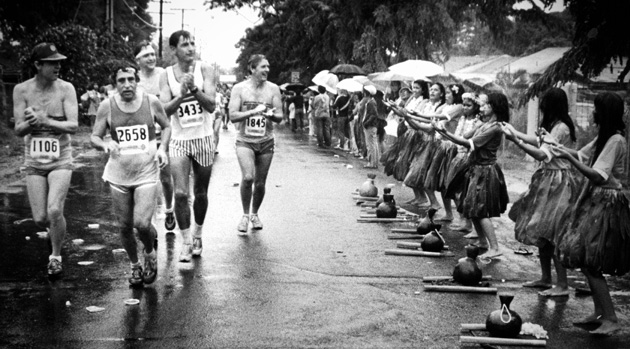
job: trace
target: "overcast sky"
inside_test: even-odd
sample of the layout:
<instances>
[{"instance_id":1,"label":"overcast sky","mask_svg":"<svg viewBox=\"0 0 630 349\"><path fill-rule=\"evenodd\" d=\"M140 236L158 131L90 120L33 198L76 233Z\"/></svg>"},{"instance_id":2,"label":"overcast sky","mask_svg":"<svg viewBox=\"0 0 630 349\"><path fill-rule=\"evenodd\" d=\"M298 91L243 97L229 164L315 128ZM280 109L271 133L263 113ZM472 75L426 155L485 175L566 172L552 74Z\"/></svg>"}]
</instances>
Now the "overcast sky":
<instances>
[{"instance_id":1,"label":"overcast sky","mask_svg":"<svg viewBox=\"0 0 630 349\"><path fill-rule=\"evenodd\" d=\"M182 28L182 8L188 10L184 10L184 28L195 35L197 47L202 59L209 63L216 63L224 68L236 67L236 61L240 51L233 46L245 35L246 29L260 23L260 20L255 12L249 7L244 7L237 12L233 11L224 12L220 8L209 11L203 6L204 0L165 0L163 11L163 37L168 38L172 32ZM159 24L159 0L152 0L149 4L148 12L153 18L155 25ZM564 9L563 0L557 0L555 5L549 11L560 11ZM517 7L522 8L532 7L528 2L522 2ZM158 42L159 33L155 32L154 41ZM168 50L168 46L163 49Z\"/></svg>"},{"instance_id":2,"label":"overcast sky","mask_svg":"<svg viewBox=\"0 0 630 349\"><path fill-rule=\"evenodd\" d=\"M163 37L168 38L174 31L182 29L182 8L191 10L184 10L184 29L194 34L198 51L201 55L201 59L209 63L215 63L225 68L236 66L236 60L239 54L239 50L233 46L245 35L245 29L260 23L257 15L252 9L245 7L236 12L232 11L225 12L220 9L208 10L203 6L204 0L169 0L165 0L163 7ZM159 0L152 0L149 4L148 12L153 18L155 25L159 24ZM154 33L154 42L158 42L159 33ZM168 46L163 49L168 50Z\"/></svg>"}]
</instances>

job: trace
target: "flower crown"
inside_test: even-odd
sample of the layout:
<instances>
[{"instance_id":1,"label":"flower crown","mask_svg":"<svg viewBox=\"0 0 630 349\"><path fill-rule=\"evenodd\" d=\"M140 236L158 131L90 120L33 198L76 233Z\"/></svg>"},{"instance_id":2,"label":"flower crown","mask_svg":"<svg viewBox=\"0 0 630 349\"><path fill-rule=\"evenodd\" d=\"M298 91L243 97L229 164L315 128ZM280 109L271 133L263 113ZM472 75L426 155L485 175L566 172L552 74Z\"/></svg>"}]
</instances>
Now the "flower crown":
<instances>
[{"instance_id":1,"label":"flower crown","mask_svg":"<svg viewBox=\"0 0 630 349\"><path fill-rule=\"evenodd\" d=\"M480 101L479 97L475 94L470 92L467 92L462 95L462 99L469 99L471 100L478 105L480 105Z\"/></svg>"}]
</instances>

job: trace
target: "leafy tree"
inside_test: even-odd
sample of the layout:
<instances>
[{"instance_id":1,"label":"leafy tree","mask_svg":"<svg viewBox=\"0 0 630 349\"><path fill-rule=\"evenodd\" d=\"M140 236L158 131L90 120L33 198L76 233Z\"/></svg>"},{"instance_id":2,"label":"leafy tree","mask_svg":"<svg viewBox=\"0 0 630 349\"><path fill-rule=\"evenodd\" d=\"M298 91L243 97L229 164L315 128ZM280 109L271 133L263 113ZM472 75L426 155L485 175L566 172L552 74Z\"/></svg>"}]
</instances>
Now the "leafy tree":
<instances>
[{"instance_id":1,"label":"leafy tree","mask_svg":"<svg viewBox=\"0 0 630 349\"><path fill-rule=\"evenodd\" d=\"M74 84L78 90L94 82L101 84L109 83L109 75L114 66L121 64L134 64L132 53L133 49L128 42L116 35L106 32L99 33L89 28L69 23L51 27L40 33L33 35L27 35L22 38L22 45L18 46L18 53L25 79L33 76L35 71L33 63L30 57L32 48L39 42L51 42L55 44L59 51L67 57L62 66L62 78Z\"/></svg>"},{"instance_id":2,"label":"leafy tree","mask_svg":"<svg viewBox=\"0 0 630 349\"><path fill-rule=\"evenodd\" d=\"M99 31L108 27L108 23L105 23L106 1L64 0L20 0L16 1L0 1L0 31L4 40L20 43L21 39L45 28L70 22L88 27ZM151 23L151 16L145 12L148 7L149 0L114 0L114 27L116 33L132 41L137 41L148 38L155 29L146 23Z\"/></svg>"},{"instance_id":3,"label":"leafy tree","mask_svg":"<svg viewBox=\"0 0 630 349\"><path fill-rule=\"evenodd\" d=\"M623 82L630 69L630 62L627 58L630 54L630 36L626 35L628 24L627 18L630 13L630 1L565 0L565 4L575 21L575 26L571 49L564 54L562 58L549 67L545 72L528 90L527 99L537 95L557 83L562 83L570 81L576 78L576 71L580 72L583 77L590 78L598 75L614 60L620 61L626 56L625 68L618 77L618 82Z\"/></svg>"}]
</instances>

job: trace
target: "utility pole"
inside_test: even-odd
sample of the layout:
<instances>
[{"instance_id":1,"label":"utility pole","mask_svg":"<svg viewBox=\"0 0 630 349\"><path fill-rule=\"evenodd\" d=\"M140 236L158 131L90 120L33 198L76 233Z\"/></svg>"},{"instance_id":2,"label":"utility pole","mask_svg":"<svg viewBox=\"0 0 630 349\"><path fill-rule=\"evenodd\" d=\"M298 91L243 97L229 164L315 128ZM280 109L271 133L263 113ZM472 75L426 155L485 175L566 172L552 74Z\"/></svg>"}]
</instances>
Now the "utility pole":
<instances>
[{"instance_id":1,"label":"utility pole","mask_svg":"<svg viewBox=\"0 0 630 349\"><path fill-rule=\"evenodd\" d=\"M170 10L182 10L181 29L184 30L184 15L185 11L192 11L195 9L185 8L173 8Z\"/></svg>"},{"instance_id":2,"label":"utility pole","mask_svg":"<svg viewBox=\"0 0 630 349\"><path fill-rule=\"evenodd\" d=\"M163 35L162 37L163 31L163 19L162 21L163 13L163 0L160 0L159 21L159 36L158 55L158 59L162 60L162 55L163 45L162 40L163 42Z\"/></svg>"}]
</instances>

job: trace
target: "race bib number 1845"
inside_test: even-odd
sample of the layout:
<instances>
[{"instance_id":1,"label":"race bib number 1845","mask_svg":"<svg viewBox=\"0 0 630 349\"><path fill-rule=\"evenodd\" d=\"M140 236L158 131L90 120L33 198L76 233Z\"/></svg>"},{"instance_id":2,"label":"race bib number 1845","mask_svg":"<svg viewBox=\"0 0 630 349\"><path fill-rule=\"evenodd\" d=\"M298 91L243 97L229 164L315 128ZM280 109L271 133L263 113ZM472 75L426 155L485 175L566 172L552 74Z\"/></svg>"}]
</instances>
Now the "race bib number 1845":
<instances>
[{"instance_id":1,"label":"race bib number 1845","mask_svg":"<svg viewBox=\"0 0 630 349\"><path fill-rule=\"evenodd\" d=\"M260 137L265 135L267 121L265 116L261 115L253 116L249 117L246 121L246 125L245 134L249 136Z\"/></svg>"}]
</instances>

